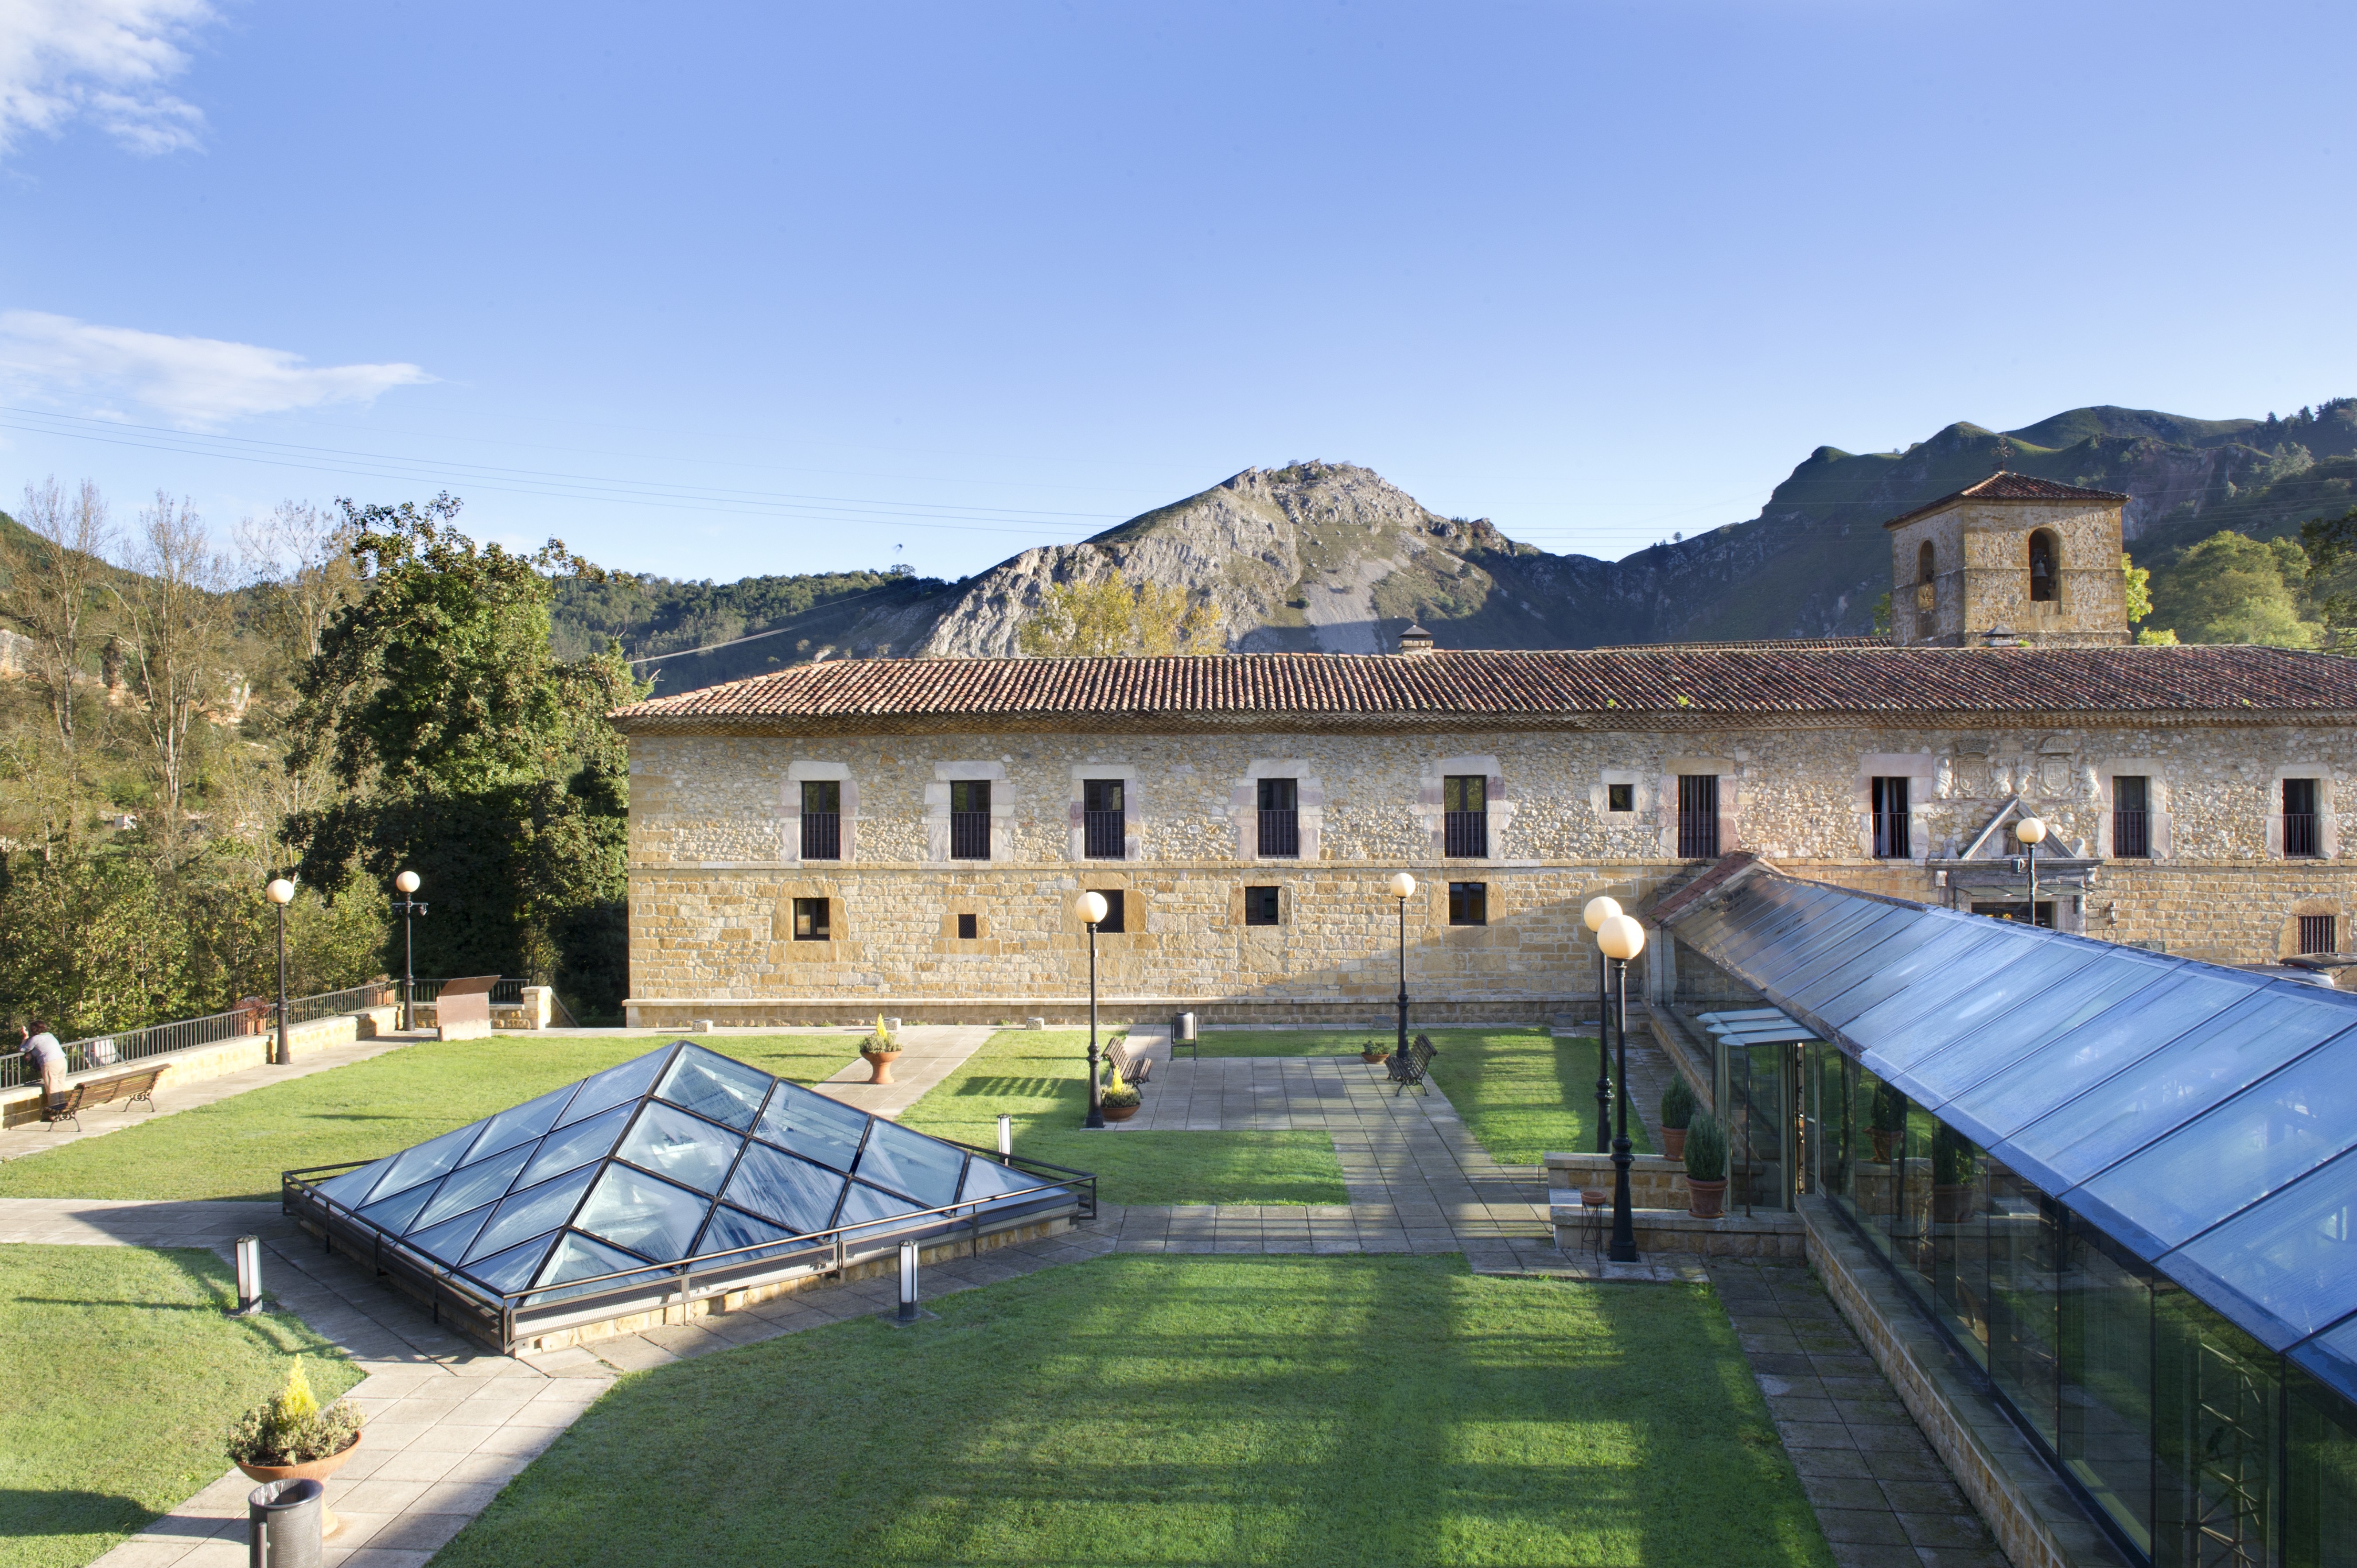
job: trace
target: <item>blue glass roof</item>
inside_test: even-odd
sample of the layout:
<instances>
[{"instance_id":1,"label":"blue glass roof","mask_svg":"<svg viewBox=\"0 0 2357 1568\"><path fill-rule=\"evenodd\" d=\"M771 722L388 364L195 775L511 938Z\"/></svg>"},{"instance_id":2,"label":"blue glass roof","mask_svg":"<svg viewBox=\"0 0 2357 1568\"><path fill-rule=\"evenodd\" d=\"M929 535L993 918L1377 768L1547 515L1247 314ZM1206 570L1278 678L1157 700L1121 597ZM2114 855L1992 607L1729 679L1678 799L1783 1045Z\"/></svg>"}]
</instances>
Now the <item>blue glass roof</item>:
<instances>
[{"instance_id":1,"label":"blue glass roof","mask_svg":"<svg viewBox=\"0 0 2357 1568\"><path fill-rule=\"evenodd\" d=\"M350 1209L391 1242L438 1263L495 1294L530 1293L523 1305L544 1305L579 1292L552 1288L644 1265L656 1266L778 1240L748 1260L793 1251L796 1237L956 1205L1001 1206L1043 1184L1025 1172L857 1110L682 1040L433 1140L318 1183L315 1190Z\"/></svg>"},{"instance_id":2,"label":"blue glass roof","mask_svg":"<svg viewBox=\"0 0 2357 1568\"><path fill-rule=\"evenodd\" d=\"M1671 914L1663 924L1681 942L1751 985L1782 1015L1845 1051L2268 1346L2357 1399L2357 994L1796 879L1763 867L1715 897ZM1755 1008L1710 1015L1705 1026L1727 1039L1793 1037Z\"/></svg>"}]
</instances>

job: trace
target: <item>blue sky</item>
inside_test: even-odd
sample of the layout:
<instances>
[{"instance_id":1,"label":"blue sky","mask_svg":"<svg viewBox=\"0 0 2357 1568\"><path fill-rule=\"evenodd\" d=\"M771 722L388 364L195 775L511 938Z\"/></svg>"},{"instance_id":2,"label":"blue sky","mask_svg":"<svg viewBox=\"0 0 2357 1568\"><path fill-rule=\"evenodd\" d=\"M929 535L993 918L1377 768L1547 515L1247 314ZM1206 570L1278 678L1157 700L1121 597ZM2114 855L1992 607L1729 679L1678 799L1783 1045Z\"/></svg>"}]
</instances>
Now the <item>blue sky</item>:
<instances>
[{"instance_id":1,"label":"blue sky","mask_svg":"<svg viewBox=\"0 0 2357 1568\"><path fill-rule=\"evenodd\" d=\"M2005 427L2097 401L2222 418L2357 392L2346 62L2357 55L2357 10L2343 4L966 5L665 6L22 0L1 6L0 498L45 475L100 480L122 521L163 486L222 528L288 498L464 496L472 532L521 542L555 534L605 564L693 578L888 564L958 576L1029 545L1072 539L1254 466L1314 456L1368 464L1445 514L1490 516L1515 538L1609 556L1747 516L1813 446L1900 446L1959 418Z\"/></svg>"}]
</instances>

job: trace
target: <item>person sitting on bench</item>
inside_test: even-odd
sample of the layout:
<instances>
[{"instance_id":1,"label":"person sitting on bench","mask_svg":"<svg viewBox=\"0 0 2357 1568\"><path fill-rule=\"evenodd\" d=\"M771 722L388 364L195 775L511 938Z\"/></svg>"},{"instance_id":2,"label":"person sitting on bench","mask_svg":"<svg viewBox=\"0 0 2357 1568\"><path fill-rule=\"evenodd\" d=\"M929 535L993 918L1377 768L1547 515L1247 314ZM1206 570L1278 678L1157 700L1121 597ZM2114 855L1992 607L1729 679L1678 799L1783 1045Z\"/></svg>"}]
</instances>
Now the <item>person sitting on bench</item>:
<instances>
[{"instance_id":1,"label":"person sitting on bench","mask_svg":"<svg viewBox=\"0 0 2357 1568\"><path fill-rule=\"evenodd\" d=\"M64 1097L67 1063L63 1047L44 1021L35 1019L28 1022L20 1022L20 1055L32 1058L38 1068L43 1087L45 1119Z\"/></svg>"}]
</instances>

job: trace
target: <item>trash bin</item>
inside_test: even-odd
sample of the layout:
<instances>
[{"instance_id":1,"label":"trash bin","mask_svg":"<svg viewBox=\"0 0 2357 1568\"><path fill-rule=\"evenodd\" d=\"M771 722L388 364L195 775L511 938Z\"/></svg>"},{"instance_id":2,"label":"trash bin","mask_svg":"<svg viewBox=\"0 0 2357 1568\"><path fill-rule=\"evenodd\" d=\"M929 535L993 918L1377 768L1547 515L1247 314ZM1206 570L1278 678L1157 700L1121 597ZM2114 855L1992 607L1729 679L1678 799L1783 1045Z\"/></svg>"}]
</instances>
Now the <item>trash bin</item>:
<instances>
[{"instance_id":1,"label":"trash bin","mask_svg":"<svg viewBox=\"0 0 2357 1568\"><path fill-rule=\"evenodd\" d=\"M1192 1012L1182 1012L1176 1016L1176 1039L1184 1043L1194 1043L1198 1037L1198 1028L1197 1015Z\"/></svg>"},{"instance_id":2,"label":"trash bin","mask_svg":"<svg viewBox=\"0 0 2357 1568\"><path fill-rule=\"evenodd\" d=\"M315 1479L274 1481L254 1488L249 1495L249 1568L320 1568L323 1559L324 1484Z\"/></svg>"}]
</instances>

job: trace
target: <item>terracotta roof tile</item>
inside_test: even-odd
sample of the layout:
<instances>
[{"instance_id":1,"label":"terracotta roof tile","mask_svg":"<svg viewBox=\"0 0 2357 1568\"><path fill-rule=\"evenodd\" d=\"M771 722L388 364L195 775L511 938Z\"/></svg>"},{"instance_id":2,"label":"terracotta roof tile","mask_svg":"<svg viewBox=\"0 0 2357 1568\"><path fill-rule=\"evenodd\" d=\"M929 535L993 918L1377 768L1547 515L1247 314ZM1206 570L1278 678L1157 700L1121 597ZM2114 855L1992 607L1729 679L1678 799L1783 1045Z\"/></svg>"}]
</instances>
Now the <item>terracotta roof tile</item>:
<instances>
[{"instance_id":1,"label":"terracotta roof tile","mask_svg":"<svg viewBox=\"0 0 2357 1568\"><path fill-rule=\"evenodd\" d=\"M2080 501L2123 505L2131 499L2125 494L2067 485L2008 471L2000 471L1985 479L1886 521L1883 527L1893 528L1960 500L2055 502Z\"/></svg>"},{"instance_id":2,"label":"terracotta roof tile","mask_svg":"<svg viewBox=\"0 0 2357 1568\"><path fill-rule=\"evenodd\" d=\"M1940 713L2217 714L2254 720L2264 714L2357 713L2357 659L2250 646L1940 649L1875 647L1770 649L1689 645L1654 650L1444 650L1407 656L1265 654L1149 659L841 660L818 663L638 703L613 715L624 729L769 728L965 720L1010 722L1211 723L1280 718L1337 722L1557 721L1582 724L1789 715L1914 716Z\"/></svg>"}]
</instances>

